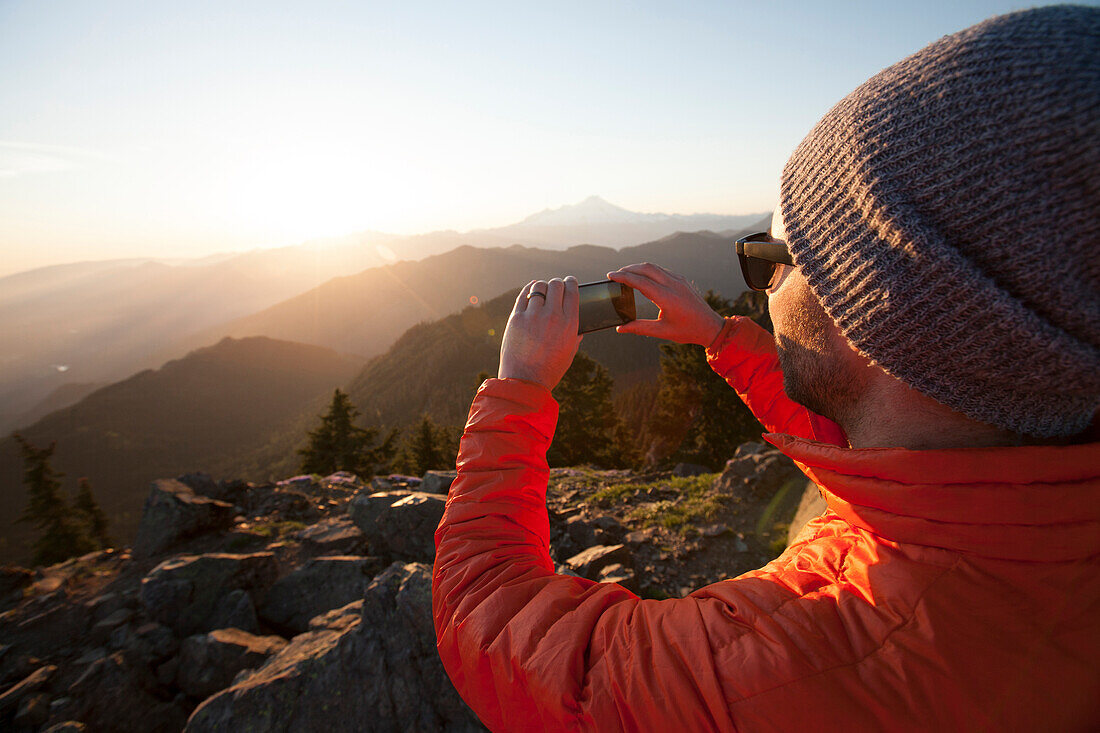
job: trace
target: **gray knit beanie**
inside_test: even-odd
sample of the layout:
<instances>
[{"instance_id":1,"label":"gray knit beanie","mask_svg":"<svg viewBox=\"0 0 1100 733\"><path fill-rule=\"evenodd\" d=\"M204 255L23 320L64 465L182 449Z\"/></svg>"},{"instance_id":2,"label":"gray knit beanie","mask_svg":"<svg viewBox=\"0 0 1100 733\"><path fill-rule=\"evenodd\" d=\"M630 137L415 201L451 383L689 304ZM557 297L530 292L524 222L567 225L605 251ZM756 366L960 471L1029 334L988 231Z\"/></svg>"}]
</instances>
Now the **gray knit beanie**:
<instances>
[{"instance_id":1,"label":"gray knit beanie","mask_svg":"<svg viewBox=\"0 0 1100 733\"><path fill-rule=\"evenodd\" d=\"M940 40L874 76L836 105L799 145L783 170L780 203L791 253L814 294L853 347L916 390L976 420L1032 436L1068 436L1086 429L1100 404L1100 40L1100 8L1053 6L998 16Z\"/></svg>"}]
</instances>

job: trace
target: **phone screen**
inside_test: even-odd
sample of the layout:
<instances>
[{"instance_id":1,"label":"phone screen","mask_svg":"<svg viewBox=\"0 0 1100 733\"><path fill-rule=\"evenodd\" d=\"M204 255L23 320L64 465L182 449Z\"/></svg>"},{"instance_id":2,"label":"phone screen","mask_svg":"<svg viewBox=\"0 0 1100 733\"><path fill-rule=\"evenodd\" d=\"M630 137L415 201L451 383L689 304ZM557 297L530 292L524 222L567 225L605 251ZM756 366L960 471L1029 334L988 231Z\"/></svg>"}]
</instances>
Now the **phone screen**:
<instances>
[{"instance_id":1,"label":"phone screen","mask_svg":"<svg viewBox=\"0 0 1100 733\"><path fill-rule=\"evenodd\" d=\"M582 284L579 288L580 299L579 328L578 333L584 333L612 327L634 320L636 316L635 300L633 287L606 280L597 282Z\"/></svg>"}]
</instances>

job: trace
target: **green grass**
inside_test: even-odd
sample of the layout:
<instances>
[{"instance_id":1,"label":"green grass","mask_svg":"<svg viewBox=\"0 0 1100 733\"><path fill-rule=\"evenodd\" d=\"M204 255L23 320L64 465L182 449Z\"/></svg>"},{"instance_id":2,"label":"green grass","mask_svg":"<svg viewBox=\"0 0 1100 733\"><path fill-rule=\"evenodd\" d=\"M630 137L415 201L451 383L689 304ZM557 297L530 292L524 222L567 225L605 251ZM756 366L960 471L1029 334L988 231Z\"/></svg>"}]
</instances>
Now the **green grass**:
<instances>
[{"instance_id":1,"label":"green grass","mask_svg":"<svg viewBox=\"0 0 1100 733\"><path fill-rule=\"evenodd\" d=\"M600 491L610 498L620 497L639 489L644 491L649 488L670 489L679 493L678 498L646 504L633 509L627 516L645 526L657 525L687 533L695 530L694 524L711 520L716 516L722 506L718 496L710 489L717 475L712 473L691 477L674 477L669 480L647 484L625 484L612 485Z\"/></svg>"},{"instance_id":2,"label":"green grass","mask_svg":"<svg viewBox=\"0 0 1100 733\"><path fill-rule=\"evenodd\" d=\"M300 521L292 520L284 520L268 524L251 527L251 531L269 539L274 538L282 538L289 534L306 528L308 525Z\"/></svg>"}]
</instances>

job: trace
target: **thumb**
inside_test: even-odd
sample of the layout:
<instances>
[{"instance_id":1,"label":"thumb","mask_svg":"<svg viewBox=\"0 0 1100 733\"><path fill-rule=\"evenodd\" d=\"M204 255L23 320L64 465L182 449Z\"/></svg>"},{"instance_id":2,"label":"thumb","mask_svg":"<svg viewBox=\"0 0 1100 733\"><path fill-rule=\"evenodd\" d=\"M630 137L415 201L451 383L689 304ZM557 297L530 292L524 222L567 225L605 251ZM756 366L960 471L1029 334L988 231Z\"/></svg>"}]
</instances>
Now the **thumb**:
<instances>
[{"instance_id":1,"label":"thumb","mask_svg":"<svg viewBox=\"0 0 1100 733\"><path fill-rule=\"evenodd\" d=\"M633 334L654 337L663 337L664 328L662 323L656 320L634 320L616 327L616 333Z\"/></svg>"}]
</instances>

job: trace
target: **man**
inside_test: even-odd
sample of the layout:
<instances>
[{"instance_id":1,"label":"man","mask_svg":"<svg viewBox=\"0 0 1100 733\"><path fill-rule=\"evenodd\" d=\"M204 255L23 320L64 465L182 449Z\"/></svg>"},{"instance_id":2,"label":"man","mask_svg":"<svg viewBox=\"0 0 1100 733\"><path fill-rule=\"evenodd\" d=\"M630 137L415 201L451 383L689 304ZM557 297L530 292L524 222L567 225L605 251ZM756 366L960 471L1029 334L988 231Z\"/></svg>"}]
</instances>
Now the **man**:
<instances>
[{"instance_id":1,"label":"man","mask_svg":"<svg viewBox=\"0 0 1100 733\"><path fill-rule=\"evenodd\" d=\"M617 585L555 575L548 551L545 451L552 438L557 409L550 393L578 348L576 281L530 282L519 295L504 338L498 379L485 381L471 408L447 508L437 533L433 601L439 652L455 687L493 730L1096 730L1100 721L1100 446L1086 435L1100 398L1100 8L1051 7L1001 16L945 38L873 77L830 111L794 152L783 173L780 203L768 234L743 241L750 284L768 291L775 338L741 317L723 320L707 308L684 279L653 265L631 265L608 276L637 288L661 307L658 320L631 323L618 330L705 345L708 361L742 396L770 433L765 435L818 484L829 506L767 567L664 601L643 600Z\"/></svg>"}]
</instances>

